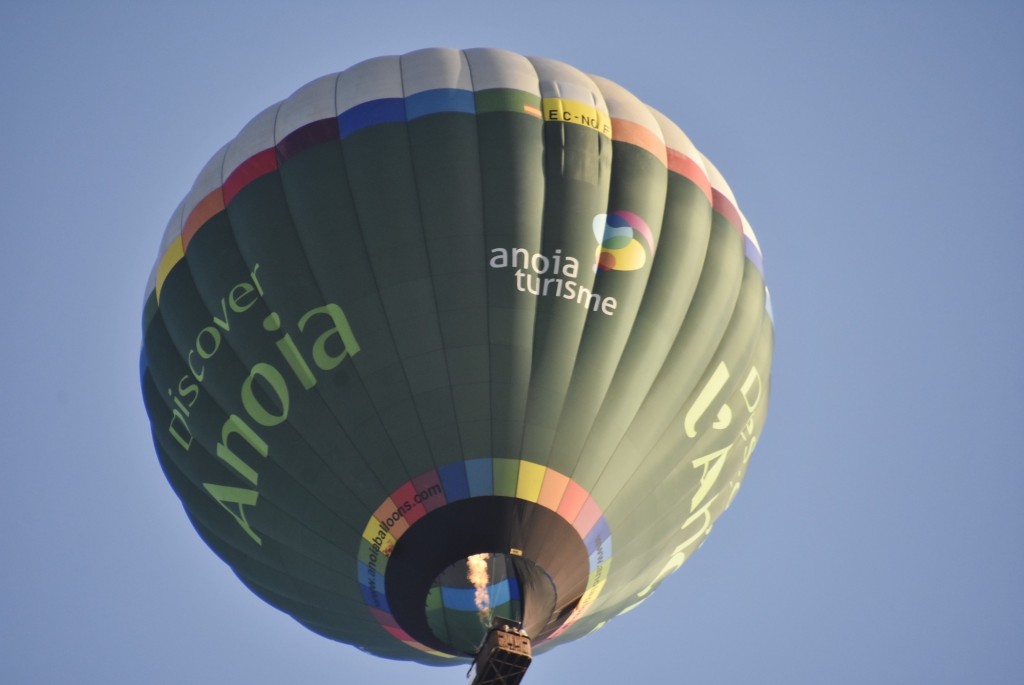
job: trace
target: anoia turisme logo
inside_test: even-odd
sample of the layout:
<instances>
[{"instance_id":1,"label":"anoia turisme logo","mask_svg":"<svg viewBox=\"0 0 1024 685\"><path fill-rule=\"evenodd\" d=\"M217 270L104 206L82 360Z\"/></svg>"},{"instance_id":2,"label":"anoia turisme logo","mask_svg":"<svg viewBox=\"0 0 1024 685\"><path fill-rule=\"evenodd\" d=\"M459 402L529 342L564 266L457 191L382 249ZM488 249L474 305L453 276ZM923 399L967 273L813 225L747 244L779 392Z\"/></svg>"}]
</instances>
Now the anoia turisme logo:
<instances>
[{"instance_id":1,"label":"anoia turisme logo","mask_svg":"<svg viewBox=\"0 0 1024 685\"><path fill-rule=\"evenodd\" d=\"M557 249L550 256L539 252L533 253L526 247L495 247L490 252L489 267L496 269L514 268L516 290L540 297L553 297L572 301L581 306L608 316L614 315L617 303L614 297L602 295L576 280L580 271L580 260ZM597 244L592 271L633 271L643 268L654 251L653 235L647 223L633 212L621 211L597 214L591 223Z\"/></svg>"},{"instance_id":2,"label":"anoia turisme logo","mask_svg":"<svg viewBox=\"0 0 1024 685\"><path fill-rule=\"evenodd\" d=\"M594 217L593 224L594 235L599 244L596 257L597 268L601 270L633 271L641 268L647 263L648 255L652 255L654 251L653 237L650 228L642 218L631 212L619 210L608 214L599 214Z\"/></svg>"}]
</instances>

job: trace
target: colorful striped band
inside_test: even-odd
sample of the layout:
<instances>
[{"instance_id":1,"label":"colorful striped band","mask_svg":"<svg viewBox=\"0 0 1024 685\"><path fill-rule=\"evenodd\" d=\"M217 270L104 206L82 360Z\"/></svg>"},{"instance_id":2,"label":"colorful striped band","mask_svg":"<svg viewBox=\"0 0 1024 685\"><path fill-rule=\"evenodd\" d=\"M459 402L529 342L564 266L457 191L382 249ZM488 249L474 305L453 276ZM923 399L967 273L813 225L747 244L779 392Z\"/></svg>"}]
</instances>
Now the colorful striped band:
<instances>
[{"instance_id":1,"label":"colorful striped band","mask_svg":"<svg viewBox=\"0 0 1024 685\"><path fill-rule=\"evenodd\" d=\"M589 563L589 573L585 591L570 615L547 639L553 638L565 631L586 613L602 590L607 578L612 556L611 535L608 523L600 507L587 490L570 478L542 465L523 460L496 458L481 458L447 465L420 475L399 487L380 505L368 521L363 533L358 556L358 576L364 599L371 613L385 630L410 647L440 656L447 656L413 638L395 619L385 592L385 586L389 559L403 536L424 516L451 503L472 498L493 496L511 498L538 505L554 512L573 528L585 548Z\"/></svg>"},{"instance_id":2,"label":"colorful striped band","mask_svg":"<svg viewBox=\"0 0 1024 685\"><path fill-rule=\"evenodd\" d=\"M172 267L183 257L193 236L208 220L223 210L240 190L253 181L277 170L279 163L313 145L332 140L344 139L368 127L388 123L399 123L441 113L483 114L493 112L513 112L544 120L589 128L615 141L634 145L648 151L663 163L669 171L690 180L705 194L715 211L727 219L744 237L746 255L763 274L761 255L756 242L746 233L737 208L725 194L713 189L699 162L682 152L666 147L657 133L635 122L612 117L592 105L562 98L543 98L524 91L497 88L478 92L456 89L438 89L417 93L404 98L383 98L354 105L334 118L317 120L298 127L274 146L257 152L235 168L221 186L213 189L201 199L185 218L180 237L168 246L161 258L156 276L155 287L158 302L164 280Z\"/></svg>"}]
</instances>

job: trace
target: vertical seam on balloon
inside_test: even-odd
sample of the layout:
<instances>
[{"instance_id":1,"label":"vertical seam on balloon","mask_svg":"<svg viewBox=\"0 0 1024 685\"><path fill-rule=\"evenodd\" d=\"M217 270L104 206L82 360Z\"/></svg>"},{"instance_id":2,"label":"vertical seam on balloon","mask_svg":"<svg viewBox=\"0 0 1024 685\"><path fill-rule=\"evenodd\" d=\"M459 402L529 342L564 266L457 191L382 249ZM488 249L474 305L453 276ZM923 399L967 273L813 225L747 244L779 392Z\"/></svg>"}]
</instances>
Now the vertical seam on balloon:
<instances>
[{"instance_id":1,"label":"vertical seam on balloon","mask_svg":"<svg viewBox=\"0 0 1024 685\"><path fill-rule=\"evenodd\" d=\"M237 567L232 566L232 571L246 579L247 584L261 587L272 593L287 598L290 602L320 611L323 607L297 599L303 592L286 593L286 588L275 588L267 582L258 582L259 575L245 573ZM325 594L329 594L352 606L354 610L362 606L361 600L351 598L336 591L333 586L315 582L307 577L292 579L293 583L299 581L312 587ZM337 575L349 580L359 582L356 576L329 565L318 559L301 553L296 548L281 545L292 553L295 557L329 571L338 571ZM286 563L277 565L268 563L262 558L246 554L245 556L253 563L261 567L274 570L285 576L296 575L288 570L296 568ZM224 546L231 546L224 537L218 534L216 530L200 520L196 521L208 534L199 533L206 540L209 536L224 543ZM207 496L204 492L202 496Z\"/></svg>"},{"instance_id":2,"label":"vertical seam on balloon","mask_svg":"<svg viewBox=\"0 0 1024 685\"><path fill-rule=\"evenodd\" d=\"M185 367L188 368L187 354L171 331L171 327L167 326L164 314L164 310L158 307L153 320L159 317L167 332L167 337ZM192 275L191 267L185 254L181 260L174 266L187 271L189 279L197 296L196 300L207 313L214 314L202 296L202 292ZM218 409L225 418L230 415L219 393L206 385L201 386L211 404ZM244 369L245 365L239 353L227 340L222 338L222 344L231 354L231 358ZM202 440L193 435L194 440L210 458L212 463L218 463L214 452L205 446ZM158 393L166 406L170 407L168 400L164 399L163 393ZM157 386L156 379L150 371L149 374ZM191 477L192 472L181 469L183 473L188 473ZM189 481L194 483L193 479L189 476ZM245 554L240 548L234 548ZM148 372L151 365L147 365Z\"/></svg>"},{"instance_id":3,"label":"vertical seam on balloon","mask_svg":"<svg viewBox=\"0 0 1024 685\"><path fill-rule=\"evenodd\" d=\"M393 341L394 337L380 293L376 272L365 240L364 223L359 216L359 209L355 193L348 179L350 177L349 166L345 152L344 142L340 127L340 117L342 113L338 105L338 98L341 81L347 70L337 74L334 86L334 101L335 121L339 131L339 152L342 164L346 171L346 185L349 197L352 198L352 209L357 221L356 229L360 235L360 242L363 253L373 279L375 296L388 327L389 336ZM382 481L370 462L360 450L356 450L368 472L372 473L377 479L382 491L386 493L391 492L387 485ZM383 432L394 450L395 455L400 457L400 452L396 445L390 432L385 428ZM406 473L404 474L406 479L411 477L403 461L402 466ZM360 368L356 364L353 368L358 376ZM380 419L379 409L375 403L374 407ZM356 529L356 536L361 538L361 533ZM354 555L358 564L358 552Z\"/></svg>"},{"instance_id":4,"label":"vertical seam on balloon","mask_svg":"<svg viewBox=\"0 0 1024 685\"><path fill-rule=\"evenodd\" d=\"M245 264L247 269L251 271L253 267L245 257L241 247L241 242L239 238L240 232L230 220L230 215L228 198L224 196L224 212L240 259ZM237 144L237 137L231 141L221 162L220 185L221 194L224 195L224 186L227 182L229 178L225 176L225 166L229 151L233 145ZM283 556L272 551L272 546L260 547L266 557L274 560L282 568L286 568L287 562ZM301 482L289 473L284 467L283 463L275 462L282 473L286 474L289 478L295 482L299 489L308 493L313 500L320 501ZM292 429L301 442L305 443L308 448L310 448L310 453L315 453L308 441L292 427ZM308 528L301 520L295 520L299 527L308 529L312 535L317 535L315 531ZM274 311L270 308L270 304L266 299L266 295L261 295L264 303L269 311ZM265 493L258 490L260 496L264 498L268 501L272 501ZM228 339L224 337L223 342L228 345L231 349L235 350ZM281 104L279 101L276 106L275 119L280 108ZM282 511L288 511L279 503L275 505ZM294 588L294 579L289 578L289 585ZM276 540L277 543L284 547L283 541ZM235 351L240 361L242 361L242 356ZM330 509L329 505L321 502L326 508ZM242 190L245 186L241 186L238 190ZM243 360L243 367L246 365ZM231 199L235 199L233 194Z\"/></svg>"},{"instance_id":5,"label":"vertical seam on balloon","mask_svg":"<svg viewBox=\"0 0 1024 685\"><path fill-rule=\"evenodd\" d=\"M335 108L339 129L339 150L346 173L345 177L349 195L352 199L352 208L357 221L357 228L365 255L367 265L372 276L376 298L387 327L388 336L393 343L395 337L388 311L380 294L379 282L374 262L366 241L365 221L360 217L360 204L357 200L357 195L351 184L351 170L345 150L345 136L341 135L340 118L342 113L338 105L338 92L343 77L347 70L338 74L338 78L335 83ZM390 432L385 426L385 432L404 473L401 482L409 481L412 476ZM395 356L402 369L406 386L409 390L409 396L412 400L412 394L404 364L396 345ZM373 466L360 452L360 456L368 470L376 475L377 471ZM393 490L382 483L382 492L389 493ZM379 408L375 402L374 407L380 419ZM361 534L357 531L357 551ZM425 433L422 429L422 421L420 421L420 428L426 440ZM373 512L372 504L368 511Z\"/></svg>"},{"instance_id":6,"label":"vertical seam on balloon","mask_svg":"<svg viewBox=\"0 0 1024 685\"><path fill-rule=\"evenodd\" d=\"M688 394L684 397L679 405L679 410L668 416L672 417L665 421L664 426L654 439L650 441L650 447L645 451L645 455L629 478L622 486L632 480L648 461L654 458L655 449L672 427L680 421L702 387L701 381L711 368L715 359L719 357L719 352L723 343L728 337L729 330L732 325L736 311L738 307L742 289L746 258L740 255L741 274L738 280L734 295L730 297L729 313L721 330L714 348L707 358L706 363L700 375L695 377L694 385ZM685 317L676 342L682 341L682 335L687 328ZM692 302L697 302L697 295L700 291L699 284ZM725 226L719 230L732 230L731 226ZM650 391L644 401L644 405L648 402L650 395ZM712 248L712 242L709 241L708 253ZM616 495L613 502L625 488L624 487ZM714 230L714 221L712 215L712 230ZM693 444L700 441L698 436ZM630 514L624 513L623 519ZM685 346L687 342L683 341L681 345ZM629 512L634 511L640 503ZM610 501L609 507L613 506ZM728 284L727 281L720 281Z\"/></svg>"},{"instance_id":7,"label":"vertical seam on balloon","mask_svg":"<svg viewBox=\"0 0 1024 685\"><path fill-rule=\"evenodd\" d=\"M451 366L449 362L448 351L441 316L437 286L429 245L424 231L425 227L421 185L416 165L417 152L415 149L408 112L406 108L405 132L407 138L410 162L410 174L416 195L421 240L430 282L430 289L433 299L435 318L447 380L447 393L454 421L453 429L458 440L459 452L464 455L464 446L458 423L458 418L452 385ZM435 470L440 467L439 458L424 429L424 435L431 462ZM399 65L403 100L407 101L406 86L404 75L404 59L409 55L403 55L399 60ZM422 427L424 424L414 395L414 403Z\"/></svg>"},{"instance_id":8,"label":"vertical seam on balloon","mask_svg":"<svg viewBox=\"0 0 1024 685\"><path fill-rule=\"evenodd\" d=\"M272 142L278 162L278 182L283 203L290 220L290 226L295 242L302 254L311 281L317 292L319 302L326 303L327 299L309 257L310 252L304 242L295 215L292 210L280 165L281 158L277 150L281 142L278 138L277 121L284 101L277 104L274 115L273 138ZM331 404L323 395L321 390L317 387L315 394L321 402L326 414L332 417L336 428L345 438L351 446L354 453L364 456ZM320 465L332 475L334 480L357 501L369 506L371 502L364 501L358 488L352 487L347 481L344 473L340 473L325 462ZM387 491L386 487L382 484L376 474L367 464L367 472L373 476L383 492ZM333 507L331 503L317 499L329 510L334 511L339 518L344 518ZM365 390L365 384L359 374L358 368L353 365L353 372ZM290 420L288 422L299 436L303 435ZM307 443L311 454L318 454L311 444ZM334 103L337 110L335 94Z\"/></svg>"},{"instance_id":9,"label":"vertical seam on balloon","mask_svg":"<svg viewBox=\"0 0 1024 685\"><path fill-rule=\"evenodd\" d=\"M751 327L756 329L755 335L750 338L748 344L744 349L743 362L738 365L738 369L745 369L752 366L766 333L765 321L768 317L762 306L759 313L751 323ZM726 491L730 481L734 480L738 483L746 469L745 463L741 463L726 473L722 473L718 478L726 478L721 487L716 490L721 493ZM737 441L741 437L745 422L740 421L736 424L733 430L728 433L728 444L730 451ZM735 399L741 387L743 374L741 373L726 396L728 401ZM666 483L670 481L672 475L677 469L681 469L688 465L692 467L692 458L677 464L666 474L662 482ZM687 496L678 498L684 500L699 489L700 483L699 481L683 493ZM699 438L695 442L692 451L699 455L707 451L708 447L701 447L697 449L701 442ZM659 522L668 519L674 512L669 511L652 523L652 527L657 527ZM716 520L725 510L731 501L731 497L716 514L712 517L712 521ZM624 522L634 512L639 508L635 507L621 516ZM626 541L622 549L628 549L638 541L634 539ZM767 411L767 401L758 411L763 417ZM676 416L677 420L682 420L683 410ZM702 540L695 540L696 546L700 546ZM770 322L766 330L772 331ZM659 484L652 493L663 486ZM693 549L687 556L687 560L692 554ZM723 341L730 336L723 335ZM759 434L761 430L755 430L753 432ZM752 413L751 418L757 415Z\"/></svg>"},{"instance_id":10,"label":"vertical seam on balloon","mask_svg":"<svg viewBox=\"0 0 1024 685\"><path fill-rule=\"evenodd\" d=\"M537 318L539 310L539 302L533 297L526 300L532 305L533 315L532 324L530 332L531 342L531 348L529 376L524 387L525 393L522 420L522 425L518 442L518 454L508 456L510 458L540 460L540 455L528 455L524 454L529 412L528 408L530 391L536 367L536 344ZM544 219L547 200L547 189L545 169L545 160L547 152L545 142L545 125L542 120L539 136L539 140L541 148L540 159L540 171L542 178L542 191L540 213L540 223L537 240L538 249L543 245ZM543 99L543 89L539 73L532 59L526 58L533 69L537 80L537 92ZM528 527L529 522L524 520L522 528ZM547 459L542 465L547 466ZM529 511L528 516L533 513Z\"/></svg>"},{"instance_id":11,"label":"vertical seam on balloon","mask_svg":"<svg viewBox=\"0 0 1024 685\"><path fill-rule=\"evenodd\" d=\"M575 373L575 363L579 357L580 348L578 340L577 347L572 354L572 369L569 373L569 377L565 387L565 391L558 406L558 417L554 425L554 433L547 445L547 454L543 455L544 462L551 465L552 451L561 426L562 416L565 410L565 402L568 397L569 389L572 384L572 378ZM561 151L561 167L562 177L565 177L566 142L565 138L566 124L560 123L562 140ZM584 314L583 327L580 332L580 340L583 340L583 333L587 326L588 315ZM571 469L563 469L571 479L573 475ZM594 281L597 282L597 273L594 273ZM560 89L557 95L561 98ZM590 93L592 101L594 93ZM544 245L543 235L541 245ZM538 459L543 457L539 454ZM540 301L538 304L540 309Z\"/></svg>"},{"instance_id":12,"label":"vertical seam on balloon","mask_svg":"<svg viewBox=\"0 0 1024 685\"><path fill-rule=\"evenodd\" d=\"M531 381L534 372L536 359L532 342L537 325L538 302L532 298L527 298L525 305L532 313L528 334L530 339L530 359L525 378L518 387L521 400L512 411L520 425L518 437L515 441L515 455L507 456L525 457L523 450L525 440L528 398ZM540 160L541 192L539 214L539 223L536 229L538 233L537 245L542 241L544 208L547 201L544 164L546 153L544 134L543 114L541 114L541 126L539 130L538 140L540 149ZM542 92L540 76L532 59L528 57L522 57L533 71L539 101L542 97ZM519 338L524 332L517 328L513 333L510 348L514 351L522 347L519 343ZM514 304L511 309L513 313L512 321L518 321L517 315L519 307ZM509 412L501 420L511 429L512 425L508 420ZM503 430L502 434L506 436L514 435L512 430ZM513 302L521 302L523 298L516 298ZM489 283L493 275L489 274ZM507 443L510 437L505 437Z\"/></svg>"},{"instance_id":13,"label":"vertical seam on balloon","mask_svg":"<svg viewBox=\"0 0 1024 685\"><path fill-rule=\"evenodd\" d=\"M662 371L673 357L673 351L680 342L680 337L683 333L701 283L701 276L698 275L686 306L686 310L683 314L671 340L657 372L652 377L652 382L639 402L635 411L619 437L615 447L609 452L609 457L598 478L600 480L616 458L623 443L627 438L637 417L644 413L644 407L648 402L652 392L658 384L657 380L662 375ZM709 201L707 217L708 235L698 274L703 274L703 268L707 261L707 255L710 248L711 231L714 214L708 194L703 194ZM668 185L666 189L666 197L665 208L663 212L662 229L659 233L659 240L666 230L668 223L668 190L671 183L671 173L669 169ZM608 508L612 507L622 489L621 487L608 503ZM637 470L642 467L643 459L637 466ZM623 487L629 479L622 483ZM649 287L650 281L644 287ZM686 405L685 399L682 406ZM664 138L664 129L662 133Z\"/></svg>"},{"instance_id":14,"label":"vertical seam on balloon","mask_svg":"<svg viewBox=\"0 0 1024 685\"><path fill-rule=\"evenodd\" d=\"M246 260L241 249L238 230L231 221L228 204L225 203L223 213L232 237L233 246L241 262L246 265L247 269L251 270L253 265ZM274 463L282 474L309 494L312 499L318 502L328 510L333 511L328 504L302 486L301 482L285 469L281 463L275 461ZM272 498L268 498L265 492L259 491L259 496L271 502L283 512L287 512L288 518L295 520L299 526L309 531L311 535L322 538L316 531L306 526L283 506ZM222 345L232 351L234 357L243 368L247 366L237 347L225 336L222 340ZM223 194L223 185L226 179L224 171L227 158L227 152L221 159L220 185L219 189ZM228 415L223 403L219 402L209 386L203 386L210 398ZM309 447L311 447L304 437L292 428L296 436ZM272 311L263 296L264 304L268 312ZM196 283L196 290L202 300L202 292ZM237 141L237 137L229 143L228 148ZM282 568L284 563L283 559L277 559ZM344 518L336 517L338 521L344 524ZM213 310L206 306L207 311L213 314ZM339 483L344 484L344 480L339 478ZM311 448L309 453L316 453ZM279 108L281 103L277 103Z\"/></svg>"},{"instance_id":15,"label":"vertical seam on balloon","mask_svg":"<svg viewBox=\"0 0 1024 685\"><path fill-rule=\"evenodd\" d=\"M210 536L221 542L219 549L231 548L238 554L264 566L285 571L286 565L281 558L276 565L265 563L259 555L255 555L246 549L233 543L230 538L220 534L220 528L212 522L206 523L208 517L199 515L205 510L188 508L190 519L201 524L209 532ZM173 455L173 451L163 447L163 440L155 437L158 459L162 462L166 460L167 464L181 474L182 479L187 482L198 499L207 500L210 496L200 485L200 481L194 472L183 467ZM300 519L283 509L283 514L296 525L309 530L310 534L321 539L329 546L334 546L332 542L302 524ZM147 364L146 374L152 383L157 395L163 400L166 407L172 408L160 390L160 385ZM211 463L217 463L217 458L202 441L195 439L195 444L202 453L199 457L207 457ZM298 548L290 547L275 539L278 544L294 552L296 556L327 567L317 559L301 552ZM226 411L211 393L207 392L214 404L227 415ZM344 519L337 517L338 521L344 523ZM229 528L235 524L226 524ZM154 436L158 434L153 430Z\"/></svg>"},{"instance_id":16,"label":"vertical seam on balloon","mask_svg":"<svg viewBox=\"0 0 1024 685\"><path fill-rule=\"evenodd\" d=\"M566 404L570 401L573 390L581 373L579 369L580 354L584 341L588 339L587 329L595 319L594 312L588 309L573 361L573 368L568 381L565 396L562 401L562 405L559 411L559 429L561 425L561 420L565 410ZM604 209L606 214L610 213L610 208L612 188L612 180L615 176L613 168L615 163L614 154L614 148L611 137L608 141L610 159L608 172L607 191ZM597 143L598 186L602 188L601 177L602 170L601 163L602 148L605 144L604 135L597 134ZM580 443L580 451L573 460L572 467L565 469L568 475L575 480L575 474L580 462L583 444ZM602 280L602 270L596 268L592 291L596 292ZM600 111L597 95L593 90L589 92L591 99L591 104L596 111ZM597 83L593 81L594 89L604 98ZM553 450L557 443L557 438L551 442L550 450ZM609 119L611 119L611 114L609 109ZM556 433L561 435L561 429ZM591 429L594 424L591 420ZM592 485L588 489L593 490ZM593 419L596 419L596 412Z\"/></svg>"},{"instance_id":17,"label":"vertical seam on balloon","mask_svg":"<svg viewBox=\"0 0 1024 685\"><path fill-rule=\"evenodd\" d=\"M637 408L622 434L618 439L612 451L605 469L615 460L620 448L631 432L633 424L638 416L644 413L644 407L650 399L652 390L657 386L657 378L665 376L662 372L680 352L673 353L678 345L685 345L680 340L686 328L686 323L690 316L692 306L700 287L700 276L698 275L684 313L674 334L669 342L668 348L658 368L658 372L652 375L652 383L638 403ZM703 264L707 264L707 256L710 248L711 228L711 222L714 217L713 211L709 205L708 212L708 228L709 240L701 257L698 274L703 272ZM664 234L667 224L661 228Z\"/></svg>"},{"instance_id":18,"label":"vertical seam on balloon","mask_svg":"<svg viewBox=\"0 0 1024 685\"><path fill-rule=\"evenodd\" d=\"M648 289L655 274L654 270L658 252L657 245L665 231L669 196L669 171L666 165L665 194L661 206L660 227L658 234L658 240L652 247L650 257L651 261L631 326L631 330L624 343L602 399L595 413L585 436L579 443L579 448L573 468L573 474L579 465L591 440L594 429L604 412L609 397L616 398L617 394L610 395L608 391L614 388L616 379L619 375L623 360L627 357L634 339L635 324L643 311ZM607 457L594 479L591 491L596 491L613 460L618 447L633 421L640 412L642 400L636 406L636 410L620 436L615 448L607 451ZM667 349L659 369L663 365L671 350L671 344ZM609 192L609 203L606 209L606 213L611 213L611 193ZM660 131L662 140L665 140L664 131ZM659 121L655 118L655 124L660 126ZM614 177L614 168L609 173ZM609 109L609 119L613 115ZM615 163L613 155L612 164L613 168ZM667 142L664 146L667 154ZM680 319L680 330L682 326L682 319ZM609 145L614 146L610 140ZM611 499L608 504L610 507Z\"/></svg>"},{"instance_id":19,"label":"vertical seam on balloon","mask_svg":"<svg viewBox=\"0 0 1024 685\"><path fill-rule=\"evenodd\" d=\"M588 339L587 329L595 319L594 312L588 307L585 311L583 320L572 356L572 367L564 387L565 391L559 405L557 422L555 426L555 434L549 443L546 458L548 462L557 457L554 452L559 436L563 434L563 420L566 408L572 398L573 388L582 373L579 366L582 349ZM602 177L601 154L605 142L600 132L596 132L596 148L597 186L605 196L604 207L607 211L612 189L611 182L612 177L611 168L615 159L610 159L606 183ZM587 93L590 101L580 103L600 113L599 100L604 101L599 85L586 74L581 75L588 80ZM593 279L590 284L591 292L596 292L601 278L601 270L594 268ZM576 468L580 462L577 458L570 469L567 464L562 468L574 481ZM568 126L562 123L563 153L563 171L564 161L567 156L565 138ZM613 150L611 138L609 136L609 157L612 157Z\"/></svg>"},{"instance_id":20,"label":"vertical seam on balloon","mask_svg":"<svg viewBox=\"0 0 1024 685\"><path fill-rule=\"evenodd\" d=\"M379 294L381 289L377 286L377 277L371 257L367 248L363 227L364 223L359 216L358 204L355 200L355 193L349 181L349 169L340 124L341 113L338 98L341 81L347 70L337 73L334 83L333 105L335 124L338 128L339 136L339 142L338 149L342 165L346 170L346 184L349 197L352 198L352 211L356 218L357 225L355 229L360 235L360 242L363 253L374 283L373 291L382 312L386 312ZM388 494L389 488L360 449L355 450L369 473L373 474L383 492ZM397 457L400 453L390 432L384 427L382 421L382 429ZM353 369L362 382L366 385L360 373L359 364L354 364ZM358 567L358 543L355 553L350 555L356 562ZM361 540L361 533L357 527L355 531L355 537ZM374 408L379 419L379 409L374 402ZM390 333L390 322L385 314L386 319ZM388 337L394 338L393 334Z\"/></svg>"},{"instance_id":21,"label":"vertical seam on balloon","mask_svg":"<svg viewBox=\"0 0 1024 685\"><path fill-rule=\"evenodd\" d=\"M593 312L588 309L583 320L576 345L572 355L572 363L573 367L565 384L565 392L560 401L557 414L557 420L554 427L554 434L547 444L547 452L543 457L549 464L554 457L553 451L562 431L562 419L571 394L574 383L580 373L578 365L581 347L586 339L586 330L593 318ZM590 81L588 89L588 94L590 98L590 106L596 111L600 111L598 99L599 86L584 74L582 75ZM602 189L601 176L601 148L604 143L602 134L597 133L598 187ZM566 124L562 123L562 169L564 174L566 154L565 132ZM610 166L615 162L611 161L609 165L608 181L605 208L610 197L612 176ZM594 278L590 285L592 291L596 291L600 274L599 270L594 272ZM578 457L571 469L563 467L570 477L574 476L576 467L579 462ZM611 145L610 138L607 144Z\"/></svg>"},{"instance_id":22,"label":"vertical seam on balloon","mask_svg":"<svg viewBox=\"0 0 1024 685\"><path fill-rule=\"evenodd\" d=\"M486 218L487 214L486 207L487 196L484 181L484 168L482 162L483 141L481 139L479 120L480 114L477 104L477 92L473 74L472 62L465 50L459 50L467 66L474 105L474 131L476 135L476 156L480 191L479 210L480 208L479 222L484 264L488 264L487 251L488 238ZM486 420L488 436L489 454L494 456L493 399L491 395L492 380L491 369L492 353L490 303L490 278L485 265L483 276L483 281L485 304L484 308L486 339L487 371L487 391L488 413ZM463 459L481 455L468 455L463 452Z\"/></svg>"},{"instance_id":23,"label":"vertical seam on balloon","mask_svg":"<svg viewBox=\"0 0 1024 685\"><path fill-rule=\"evenodd\" d=\"M518 449L520 458L528 458L541 459L540 455L528 455L522 454L525 448L529 414L529 401L537 364L537 344L538 315L541 307L538 299L528 297L528 301L532 306L533 319L530 334L530 372L525 384L525 400ZM548 199L546 171L547 148L544 131L548 128L546 122L542 124L540 139L541 145L540 169L543 180L542 185L542 195L540 213L540 224L537 229L538 234L537 239L538 250L542 247L544 235L544 220ZM537 66L531 58L527 58L534 70L537 80L537 88L543 104L544 91L543 84ZM557 91L557 83L552 83ZM562 163L564 167L564 154ZM549 460L545 459L545 465Z\"/></svg>"},{"instance_id":24,"label":"vertical seam on balloon","mask_svg":"<svg viewBox=\"0 0 1024 685\"><path fill-rule=\"evenodd\" d=\"M687 394L679 398L678 410L668 414L661 429L648 443L648 448L642 451L644 455L628 478L623 482L623 486L615 495L609 504L610 508L625 488L654 456L655 450L673 426L679 423L701 387L700 381L706 374L717 354L718 349L729 326L725 326L716 346L706 361L706 365L700 375L695 377L693 386ZM643 413L643 406L647 404L651 396L650 390L643 402L639 413ZM620 442L626 440L632 428L632 424ZM685 321L680 330L681 335L686 327ZM634 511L635 507L628 511ZM629 514L623 514L624 518ZM648 434L654 436L653 432ZM654 390L655 386L650 389Z\"/></svg>"}]
</instances>

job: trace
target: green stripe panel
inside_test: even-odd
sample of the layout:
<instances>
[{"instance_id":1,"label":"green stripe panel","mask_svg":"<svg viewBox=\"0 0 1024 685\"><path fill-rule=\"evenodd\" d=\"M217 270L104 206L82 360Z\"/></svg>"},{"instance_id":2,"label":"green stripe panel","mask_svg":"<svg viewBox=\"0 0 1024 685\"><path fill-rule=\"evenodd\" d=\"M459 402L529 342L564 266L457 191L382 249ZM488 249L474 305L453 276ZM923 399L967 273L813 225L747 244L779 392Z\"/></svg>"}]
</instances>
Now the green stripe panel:
<instances>
[{"instance_id":1,"label":"green stripe panel","mask_svg":"<svg viewBox=\"0 0 1024 685\"><path fill-rule=\"evenodd\" d=\"M495 112L504 112L524 113L541 118L541 98L534 94L512 89L492 89L476 92L475 96L476 112L480 114Z\"/></svg>"}]
</instances>

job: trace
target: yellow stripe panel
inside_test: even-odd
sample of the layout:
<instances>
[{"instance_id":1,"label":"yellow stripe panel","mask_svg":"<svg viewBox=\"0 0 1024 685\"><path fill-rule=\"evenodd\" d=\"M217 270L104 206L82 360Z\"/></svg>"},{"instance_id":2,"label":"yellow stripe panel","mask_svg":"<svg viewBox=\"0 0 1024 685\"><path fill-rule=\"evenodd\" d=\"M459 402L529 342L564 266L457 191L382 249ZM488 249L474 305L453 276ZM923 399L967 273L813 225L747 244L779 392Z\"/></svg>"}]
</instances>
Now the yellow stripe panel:
<instances>
[{"instance_id":1,"label":"yellow stripe panel","mask_svg":"<svg viewBox=\"0 0 1024 685\"><path fill-rule=\"evenodd\" d=\"M547 468L541 465L527 461L520 461L520 467L516 495L517 498L536 503L539 499L540 492L544 477Z\"/></svg>"},{"instance_id":2,"label":"yellow stripe panel","mask_svg":"<svg viewBox=\"0 0 1024 685\"><path fill-rule=\"evenodd\" d=\"M157 302L159 303L160 295L163 284L174 265L184 257L184 251L180 235L170 245L162 257L157 270L156 287Z\"/></svg>"},{"instance_id":3,"label":"yellow stripe panel","mask_svg":"<svg viewBox=\"0 0 1024 685\"><path fill-rule=\"evenodd\" d=\"M375 541L380 540L380 550L385 556L389 556L393 550L397 540L389 533L385 532L382 524L374 518L369 521L363 533L363 539L367 541L372 547L376 547Z\"/></svg>"},{"instance_id":4,"label":"yellow stripe panel","mask_svg":"<svg viewBox=\"0 0 1024 685\"><path fill-rule=\"evenodd\" d=\"M601 592L607 580L603 580L598 583L590 587L586 590L581 598L577 607L581 615L587 611L593 602Z\"/></svg>"},{"instance_id":5,"label":"yellow stripe panel","mask_svg":"<svg viewBox=\"0 0 1024 685\"><path fill-rule=\"evenodd\" d=\"M543 117L544 121L556 121L586 126L610 138L612 134L612 124L610 116L591 105L575 101L558 98L542 98Z\"/></svg>"},{"instance_id":6,"label":"yellow stripe panel","mask_svg":"<svg viewBox=\"0 0 1024 685\"><path fill-rule=\"evenodd\" d=\"M594 601L603 589L606 581L602 581L596 585L589 586L569 616L558 629L553 632L547 639L553 639L558 637L567 630L588 611Z\"/></svg>"}]
</instances>

